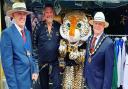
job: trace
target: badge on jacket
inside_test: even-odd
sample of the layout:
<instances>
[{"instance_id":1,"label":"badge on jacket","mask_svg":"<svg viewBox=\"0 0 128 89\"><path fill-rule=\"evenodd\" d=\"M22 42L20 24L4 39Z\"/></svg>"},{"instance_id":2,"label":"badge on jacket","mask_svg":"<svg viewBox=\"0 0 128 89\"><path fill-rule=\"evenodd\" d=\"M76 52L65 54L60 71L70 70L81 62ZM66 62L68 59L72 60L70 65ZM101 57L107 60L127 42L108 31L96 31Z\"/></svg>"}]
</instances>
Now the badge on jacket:
<instances>
[{"instance_id":1,"label":"badge on jacket","mask_svg":"<svg viewBox=\"0 0 128 89\"><path fill-rule=\"evenodd\" d=\"M27 49L26 54L29 58L31 56L31 52L28 50Z\"/></svg>"}]
</instances>

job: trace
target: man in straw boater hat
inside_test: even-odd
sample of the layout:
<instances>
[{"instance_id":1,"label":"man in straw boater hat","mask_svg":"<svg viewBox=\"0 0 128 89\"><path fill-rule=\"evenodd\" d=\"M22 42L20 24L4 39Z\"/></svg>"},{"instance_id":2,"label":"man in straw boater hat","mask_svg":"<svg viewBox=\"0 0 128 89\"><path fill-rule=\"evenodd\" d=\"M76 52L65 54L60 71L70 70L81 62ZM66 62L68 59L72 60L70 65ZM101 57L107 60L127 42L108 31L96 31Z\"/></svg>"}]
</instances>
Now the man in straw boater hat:
<instances>
[{"instance_id":1,"label":"man in straw boater hat","mask_svg":"<svg viewBox=\"0 0 128 89\"><path fill-rule=\"evenodd\" d=\"M114 46L112 41L109 37L105 35L104 30L105 27L106 29L109 25L109 24L106 20L105 22L105 17L103 13L101 12L97 12L94 17L94 20L90 20L89 22L93 27L93 29L94 33L89 37L87 43L87 47L85 67L85 77L88 89L111 89L112 81L113 70L114 60Z\"/></svg>"},{"instance_id":2,"label":"man in straw boater hat","mask_svg":"<svg viewBox=\"0 0 128 89\"><path fill-rule=\"evenodd\" d=\"M26 18L27 14L28 15L32 13L26 10L26 6L24 2L17 2L12 5L12 10L8 11L7 14L9 16L13 18L14 22L10 27L5 29L2 33L1 40L1 51L2 65L4 70L5 76L7 80L7 83L9 87L9 89L30 89L31 87L31 81L33 80L37 80L38 76L37 71L36 64L31 54L32 54L31 40L30 33L25 26Z\"/></svg>"}]
</instances>

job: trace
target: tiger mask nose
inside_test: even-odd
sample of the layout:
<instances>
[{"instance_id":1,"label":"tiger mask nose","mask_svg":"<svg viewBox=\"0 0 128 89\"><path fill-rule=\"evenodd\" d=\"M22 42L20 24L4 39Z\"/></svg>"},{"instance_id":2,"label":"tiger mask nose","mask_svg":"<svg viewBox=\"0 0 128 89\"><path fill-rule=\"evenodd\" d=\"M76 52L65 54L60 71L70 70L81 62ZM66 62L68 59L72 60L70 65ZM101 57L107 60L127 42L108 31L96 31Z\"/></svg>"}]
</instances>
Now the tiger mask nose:
<instances>
[{"instance_id":1,"label":"tiger mask nose","mask_svg":"<svg viewBox=\"0 0 128 89\"><path fill-rule=\"evenodd\" d=\"M77 22L77 18L74 16L73 15L70 19L70 26L69 35L74 37L75 35L75 30Z\"/></svg>"}]
</instances>

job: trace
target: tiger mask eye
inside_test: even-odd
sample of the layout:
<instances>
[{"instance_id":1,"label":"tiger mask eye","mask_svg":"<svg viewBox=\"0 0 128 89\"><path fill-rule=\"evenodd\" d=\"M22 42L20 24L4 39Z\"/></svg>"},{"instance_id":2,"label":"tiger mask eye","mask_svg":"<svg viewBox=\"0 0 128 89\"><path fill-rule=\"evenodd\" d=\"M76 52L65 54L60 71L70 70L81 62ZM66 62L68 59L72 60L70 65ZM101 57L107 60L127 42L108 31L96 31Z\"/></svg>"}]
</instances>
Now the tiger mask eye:
<instances>
[{"instance_id":1,"label":"tiger mask eye","mask_svg":"<svg viewBox=\"0 0 128 89\"><path fill-rule=\"evenodd\" d=\"M70 27L70 23L67 23L66 25L69 29Z\"/></svg>"},{"instance_id":2,"label":"tiger mask eye","mask_svg":"<svg viewBox=\"0 0 128 89\"><path fill-rule=\"evenodd\" d=\"M77 26L77 28L81 28L81 23L78 23Z\"/></svg>"}]
</instances>

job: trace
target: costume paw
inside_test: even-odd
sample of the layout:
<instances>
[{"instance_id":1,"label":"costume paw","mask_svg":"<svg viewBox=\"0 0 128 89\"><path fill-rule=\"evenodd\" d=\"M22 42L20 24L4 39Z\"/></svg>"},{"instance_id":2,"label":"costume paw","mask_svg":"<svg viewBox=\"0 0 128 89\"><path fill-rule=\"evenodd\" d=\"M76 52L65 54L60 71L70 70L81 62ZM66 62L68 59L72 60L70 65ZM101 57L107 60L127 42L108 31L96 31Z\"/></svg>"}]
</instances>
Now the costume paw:
<instances>
[{"instance_id":1,"label":"costume paw","mask_svg":"<svg viewBox=\"0 0 128 89\"><path fill-rule=\"evenodd\" d=\"M70 52L69 57L70 60L76 60L79 56L79 52L78 51L76 52Z\"/></svg>"}]
</instances>

